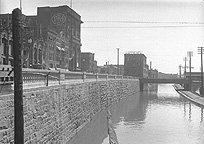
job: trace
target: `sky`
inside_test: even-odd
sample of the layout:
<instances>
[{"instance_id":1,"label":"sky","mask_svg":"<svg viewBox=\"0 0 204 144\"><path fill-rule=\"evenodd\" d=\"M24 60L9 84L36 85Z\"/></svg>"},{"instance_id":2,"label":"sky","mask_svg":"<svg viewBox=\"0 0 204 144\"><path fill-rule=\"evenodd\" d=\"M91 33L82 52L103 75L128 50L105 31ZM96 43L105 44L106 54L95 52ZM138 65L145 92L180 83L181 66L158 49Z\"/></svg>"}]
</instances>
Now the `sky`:
<instances>
[{"instance_id":1,"label":"sky","mask_svg":"<svg viewBox=\"0 0 204 144\"><path fill-rule=\"evenodd\" d=\"M139 51L147 56L147 62L148 66L152 61L152 68L165 73L179 73L179 65L184 66L184 57L187 57L187 52L192 50L193 54L191 60L193 69L191 71L200 71L201 63L201 59L198 53L198 47L204 46L204 1L200 0L71 0L22 0L22 10L25 15L37 15L37 7L50 6L71 5L72 2L72 8L80 15L83 22L84 22L81 26L81 39L82 43L81 52L91 52L95 54L95 60L97 60L99 66L104 65L107 61L110 64L117 64L117 48L119 48L119 63L124 65L124 54L130 51ZM0 0L0 13L11 13L14 8L20 7L20 0ZM187 61L187 66L189 66L189 61Z\"/></svg>"}]
</instances>

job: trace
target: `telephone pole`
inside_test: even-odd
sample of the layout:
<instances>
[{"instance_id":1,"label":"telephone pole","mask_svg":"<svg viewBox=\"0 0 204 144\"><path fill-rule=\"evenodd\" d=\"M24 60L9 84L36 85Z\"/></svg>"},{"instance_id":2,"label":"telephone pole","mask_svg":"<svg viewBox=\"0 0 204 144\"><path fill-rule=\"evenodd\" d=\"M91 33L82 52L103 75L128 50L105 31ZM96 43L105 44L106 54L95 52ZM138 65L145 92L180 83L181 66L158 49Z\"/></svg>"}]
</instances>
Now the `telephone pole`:
<instances>
[{"instance_id":1,"label":"telephone pole","mask_svg":"<svg viewBox=\"0 0 204 144\"><path fill-rule=\"evenodd\" d=\"M185 64L184 67L184 75L186 75L186 65L187 57L184 57Z\"/></svg>"},{"instance_id":2,"label":"telephone pole","mask_svg":"<svg viewBox=\"0 0 204 144\"><path fill-rule=\"evenodd\" d=\"M14 140L15 144L23 144L24 142L24 128L23 109L23 91L22 72L22 68L21 49L21 36L20 31L21 27L20 22L21 24L21 10L17 8L12 11L12 27L13 41L13 45L16 47L12 50L14 50Z\"/></svg>"},{"instance_id":3,"label":"telephone pole","mask_svg":"<svg viewBox=\"0 0 204 144\"><path fill-rule=\"evenodd\" d=\"M182 66L180 64L179 66L179 76L181 79L181 70Z\"/></svg>"},{"instance_id":4,"label":"telephone pole","mask_svg":"<svg viewBox=\"0 0 204 144\"><path fill-rule=\"evenodd\" d=\"M198 54L202 55L201 56L201 82L200 93L203 98L203 90L204 92L203 85L203 56L202 58L203 53L203 49L204 47L198 47Z\"/></svg>"},{"instance_id":5,"label":"telephone pole","mask_svg":"<svg viewBox=\"0 0 204 144\"><path fill-rule=\"evenodd\" d=\"M189 77L190 85L189 86L191 91L191 57L193 56L193 52L192 51L188 51L187 54L189 58Z\"/></svg>"},{"instance_id":6,"label":"telephone pole","mask_svg":"<svg viewBox=\"0 0 204 144\"><path fill-rule=\"evenodd\" d=\"M119 72L119 48L117 48L117 75L121 74Z\"/></svg>"}]
</instances>

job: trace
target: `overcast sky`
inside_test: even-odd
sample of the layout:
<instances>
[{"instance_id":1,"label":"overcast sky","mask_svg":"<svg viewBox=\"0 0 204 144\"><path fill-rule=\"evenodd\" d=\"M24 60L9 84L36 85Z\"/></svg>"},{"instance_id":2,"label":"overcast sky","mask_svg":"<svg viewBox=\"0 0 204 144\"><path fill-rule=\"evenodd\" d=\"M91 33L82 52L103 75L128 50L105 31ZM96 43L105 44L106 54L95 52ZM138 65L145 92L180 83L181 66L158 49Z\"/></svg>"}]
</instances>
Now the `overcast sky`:
<instances>
[{"instance_id":1,"label":"overcast sky","mask_svg":"<svg viewBox=\"0 0 204 144\"><path fill-rule=\"evenodd\" d=\"M117 64L117 48L120 48L120 64L124 64L124 54L129 51L140 51L147 56L147 61L148 65L152 60L152 67L159 70L160 72L171 73L179 73L179 69L178 67L180 64L184 66L184 62L183 58L187 55L187 51L193 51L192 65L195 69L191 71L200 71L200 55L197 54L197 47L204 46L204 1L200 0L72 0L72 8L81 16L82 22L83 20L81 35L82 43L81 52L90 52L95 53L95 58L98 62L98 65L104 65L108 60L110 64ZM37 15L37 7L48 6L70 5L71 0L22 0L22 5L23 13L27 15ZM0 0L1 5L0 10L1 13L11 13L13 9L20 6L20 0Z\"/></svg>"}]
</instances>

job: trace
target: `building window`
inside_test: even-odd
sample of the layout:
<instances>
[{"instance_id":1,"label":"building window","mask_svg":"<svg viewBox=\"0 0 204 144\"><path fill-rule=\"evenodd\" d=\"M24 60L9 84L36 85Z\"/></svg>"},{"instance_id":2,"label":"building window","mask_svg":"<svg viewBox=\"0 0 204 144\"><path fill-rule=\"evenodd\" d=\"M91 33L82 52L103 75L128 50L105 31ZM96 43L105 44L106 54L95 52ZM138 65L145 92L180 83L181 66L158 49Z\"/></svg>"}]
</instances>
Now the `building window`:
<instances>
[{"instance_id":1,"label":"building window","mask_svg":"<svg viewBox=\"0 0 204 144\"><path fill-rule=\"evenodd\" d=\"M6 64L6 58L3 58L3 64Z\"/></svg>"},{"instance_id":2,"label":"building window","mask_svg":"<svg viewBox=\"0 0 204 144\"><path fill-rule=\"evenodd\" d=\"M49 53L49 60L54 60L54 54L53 53Z\"/></svg>"}]
</instances>

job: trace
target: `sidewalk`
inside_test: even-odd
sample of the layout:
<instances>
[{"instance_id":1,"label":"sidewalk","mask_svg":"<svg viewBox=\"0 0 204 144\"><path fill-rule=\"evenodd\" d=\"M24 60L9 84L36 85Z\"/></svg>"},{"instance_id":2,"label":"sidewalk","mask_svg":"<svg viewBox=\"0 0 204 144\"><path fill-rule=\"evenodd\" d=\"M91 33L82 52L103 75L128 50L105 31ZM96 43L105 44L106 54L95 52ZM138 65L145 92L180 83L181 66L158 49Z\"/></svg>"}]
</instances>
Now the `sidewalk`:
<instances>
[{"instance_id":1,"label":"sidewalk","mask_svg":"<svg viewBox=\"0 0 204 144\"><path fill-rule=\"evenodd\" d=\"M185 91L183 87L179 85L174 85L175 90L181 95L186 98L195 103L199 105L204 106L204 97L202 97L198 94L194 93L190 91Z\"/></svg>"}]
</instances>

